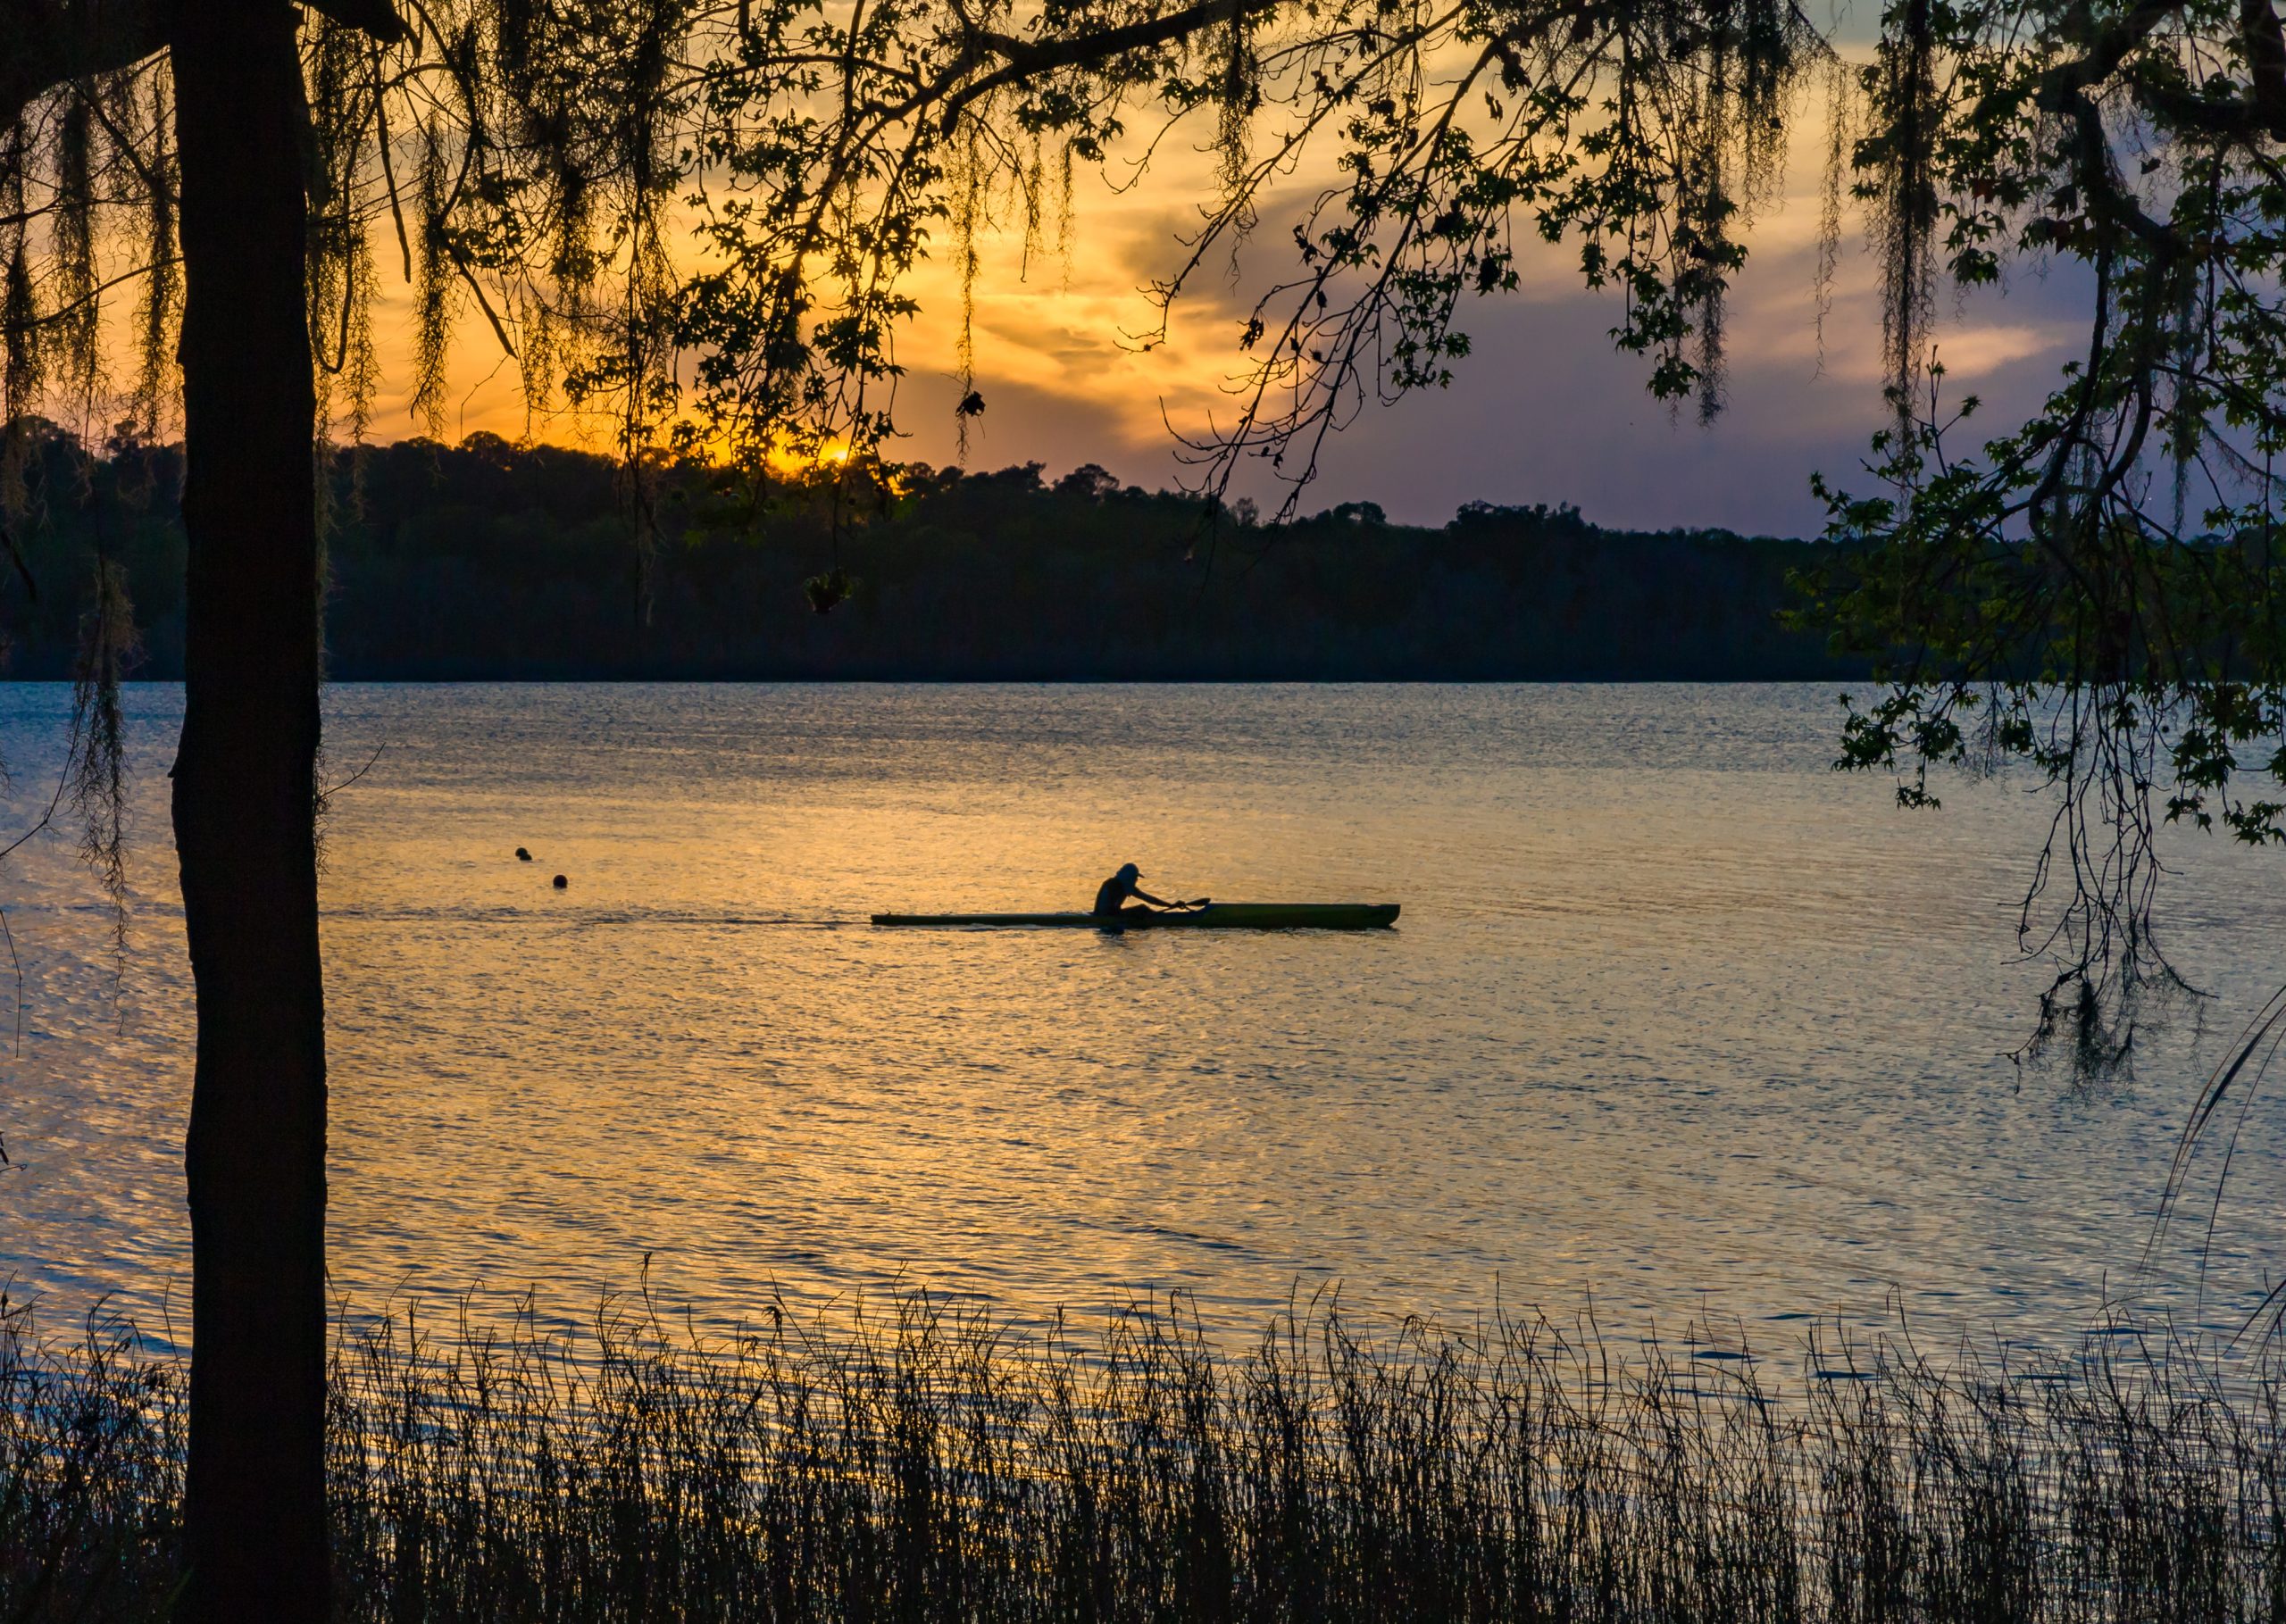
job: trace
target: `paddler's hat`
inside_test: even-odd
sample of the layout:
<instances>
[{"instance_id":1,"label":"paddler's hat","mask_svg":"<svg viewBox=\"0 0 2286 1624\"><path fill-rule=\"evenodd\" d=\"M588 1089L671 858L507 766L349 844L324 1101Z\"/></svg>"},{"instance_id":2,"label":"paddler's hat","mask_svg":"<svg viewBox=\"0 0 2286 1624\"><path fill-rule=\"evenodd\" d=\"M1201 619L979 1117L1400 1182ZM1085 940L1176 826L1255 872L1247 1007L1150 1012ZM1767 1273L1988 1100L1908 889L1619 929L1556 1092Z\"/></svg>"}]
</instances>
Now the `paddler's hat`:
<instances>
[{"instance_id":1,"label":"paddler's hat","mask_svg":"<svg viewBox=\"0 0 2286 1624\"><path fill-rule=\"evenodd\" d=\"M1139 879L1143 877L1137 865L1131 862L1123 864L1118 871L1118 877L1131 879Z\"/></svg>"}]
</instances>

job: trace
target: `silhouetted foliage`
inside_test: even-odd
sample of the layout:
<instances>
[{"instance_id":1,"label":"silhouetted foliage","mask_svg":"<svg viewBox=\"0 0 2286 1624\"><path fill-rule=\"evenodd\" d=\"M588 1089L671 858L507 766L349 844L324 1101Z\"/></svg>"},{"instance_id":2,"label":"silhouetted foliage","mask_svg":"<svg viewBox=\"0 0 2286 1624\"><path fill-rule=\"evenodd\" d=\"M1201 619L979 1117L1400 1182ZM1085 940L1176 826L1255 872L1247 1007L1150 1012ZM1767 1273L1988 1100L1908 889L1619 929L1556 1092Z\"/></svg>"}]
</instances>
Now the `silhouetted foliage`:
<instances>
[{"instance_id":1,"label":"silhouetted foliage","mask_svg":"<svg viewBox=\"0 0 2286 1624\"><path fill-rule=\"evenodd\" d=\"M1441 529L1389 525L1373 503L1351 502L1289 525L1227 530L1214 559L1190 555L1200 512L1197 497L1126 487L1092 464L1047 484L1037 463L980 474L910 466L882 473L879 504L835 505L841 477L782 484L757 508L724 471L693 464L659 468L651 479L661 544L650 567L652 613L639 616L609 458L476 435L452 449L422 440L335 454L327 634L337 678L651 677L1022 679L1780 679L1863 671L1777 621L1789 575L1821 557L1821 545L1710 531L1636 533L1602 530L1569 507L1466 505ZM140 453L129 475L104 467L91 498L58 506L29 542L35 576L77 582L98 532L127 542L132 596L145 608L147 677L171 677L180 662L179 548L163 473L169 453ZM71 594L0 592L17 632L16 675L61 675L75 614Z\"/></svg>"},{"instance_id":2,"label":"silhouetted foliage","mask_svg":"<svg viewBox=\"0 0 2286 1624\"><path fill-rule=\"evenodd\" d=\"M625 1303L572 1336L526 1320L439 1341L407 1320L341 1328L329 1370L329 1476L335 1618L346 1620L1024 1620L1658 1623L2241 1624L2276 1620L2286 1579L2286 1460L2278 1423L2286 1382L2273 1359L2227 1369L2149 1330L2109 1326L2074 1358L1923 1357L1905 1339L1821 1337L1774 1362L1726 1336L1625 1347L1527 1313L1461 1329L1297 1312L1236 1350L1206 1341L1180 1303L1142 1304L1097 1328L1027 1328L909 1294L880 1309L809 1318L774 1302L752 1336L706 1342ZM175 1361L142 1355L116 1327L51 1348L0 1317L0 1610L25 1624L163 1619L181 1571L182 1375Z\"/></svg>"}]
</instances>

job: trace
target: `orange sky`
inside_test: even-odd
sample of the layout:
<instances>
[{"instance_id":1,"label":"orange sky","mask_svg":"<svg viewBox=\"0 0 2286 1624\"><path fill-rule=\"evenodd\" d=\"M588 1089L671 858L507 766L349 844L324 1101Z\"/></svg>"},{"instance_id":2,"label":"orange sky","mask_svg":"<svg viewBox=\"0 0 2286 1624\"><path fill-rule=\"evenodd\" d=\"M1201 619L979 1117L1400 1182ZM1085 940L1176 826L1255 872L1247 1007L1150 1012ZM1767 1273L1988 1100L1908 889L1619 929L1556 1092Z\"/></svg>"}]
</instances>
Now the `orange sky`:
<instances>
[{"instance_id":1,"label":"orange sky","mask_svg":"<svg viewBox=\"0 0 2286 1624\"><path fill-rule=\"evenodd\" d=\"M1620 526L1718 524L1745 530L1814 534L1821 516L1806 488L1814 468L1864 488L1857 464L1881 415L1875 270L1852 222L1820 368L1812 297L1820 121L1801 118L1783 196L1756 221L1731 313L1730 412L1709 429L1687 410L1679 420L1643 390L1644 362L1611 350L1615 301L1581 289L1570 250L1540 249L1520 293L1473 302L1460 322L1477 345L1452 389L1365 413L1335 445L1303 511L1356 498L1378 501L1396 518L1440 523L1464 501L1577 503L1592 520ZM1141 184L1122 192L1084 170L1076 177L1072 251L1025 266L1020 229L983 233L974 317L977 379L989 410L971 433L972 468L1040 461L1055 474L1088 461L1147 487L1173 483L1180 472L1162 417L1191 430L1229 406L1220 388L1237 361L1236 333L1253 289L1208 276L1178 311L1169 344L1147 354L1122 338L1155 319L1142 287L1181 264L1176 234L1195 222L1213 160L1171 146ZM2069 290L2025 278L2015 290L1940 309L1940 348L1955 386L1998 396L1992 418L2043 393L2073 335ZM944 253L914 283L924 313L901 336L903 456L939 463L955 461L956 287ZM469 316L456 355L447 433L488 429L514 438L528 431L518 379L478 317ZM384 255L385 301L377 316L388 379L374 427L384 438L409 433L409 297ZM1264 265L1287 236L1301 188L1293 186L1264 205L1251 255ZM546 438L578 439L579 425L561 418L530 427Z\"/></svg>"}]
</instances>

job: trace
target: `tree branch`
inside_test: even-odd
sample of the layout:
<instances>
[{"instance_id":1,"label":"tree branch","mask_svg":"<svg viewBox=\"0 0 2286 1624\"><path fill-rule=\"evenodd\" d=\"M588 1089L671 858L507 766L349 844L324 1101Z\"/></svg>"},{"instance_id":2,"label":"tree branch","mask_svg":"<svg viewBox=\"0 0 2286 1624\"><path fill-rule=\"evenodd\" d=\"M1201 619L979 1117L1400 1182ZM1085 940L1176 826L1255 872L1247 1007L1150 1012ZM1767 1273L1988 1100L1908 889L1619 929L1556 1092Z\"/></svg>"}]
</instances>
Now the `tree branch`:
<instances>
[{"instance_id":1,"label":"tree branch","mask_svg":"<svg viewBox=\"0 0 2286 1624\"><path fill-rule=\"evenodd\" d=\"M362 30L383 45L394 44L412 37L412 32L389 0L302 0L302 4L341 25Z\"/></svg>"},{"instance_id":2,"label":"tree branch","mask_svg":"<svg viewBox=\"0 0 2286 1624\"><path fill-rule=\"evenodd\" d=\"M946 120L948 126L969 103L1003 86L1064 68L1100 63L1124 54L1176 41L1210 26L1244 20L1274 8L1281 0L1202 0L1163 17L1039 43L987 30L977 30L972 48L999 57L1002 65L956 88L947 98Z\"/></svg>"},{"instance_id":3,"label":"tree branch","mask_svg":"<svg viewBox=\"0 0 2286 1624\"><path fill-rule=\"evenodd\" d=\"M169 0L0 0L0 129L14 123L36 98L62 83L129 67L165 47L173 9ZM385 45L410 38L411 32L389 0L304 0L308 7L343 25L360 29Z\"/></svg>"},{"instance_id":4,"label":"tree branch","mask_svg":"<svg viewBox=\"0 0 2286 1624\"><path fill-rule=\"evenodd\" d=\"M162 0L0 0L0 128L14 124L34 100L56 86L78 79L125 68L162 49L165 43Z\"/></svg>"}]
</instances>

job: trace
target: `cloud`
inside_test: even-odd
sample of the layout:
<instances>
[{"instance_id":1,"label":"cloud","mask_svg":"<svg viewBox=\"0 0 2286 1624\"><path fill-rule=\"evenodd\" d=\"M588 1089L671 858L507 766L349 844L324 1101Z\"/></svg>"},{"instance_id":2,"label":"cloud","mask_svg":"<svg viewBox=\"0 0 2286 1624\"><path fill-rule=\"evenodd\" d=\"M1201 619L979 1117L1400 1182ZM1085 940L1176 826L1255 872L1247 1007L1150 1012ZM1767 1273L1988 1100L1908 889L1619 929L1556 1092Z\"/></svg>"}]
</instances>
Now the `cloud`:
<instances>
[{"instance_id":1,"label":"cloud","mask_svg":"<svg viewBox=\"0 0 2286 1624\"><path fill-rule=\"evenodd\" d=\"M1861 489L1865 442L1885 421L1879 270L1851 229L1820 334L1815 288L1824 127L1815 115L1798 120L1787 188L1757 212L1749 262L1729 302L1727 411L1708 428L1648 396L1645 358L1614 353L1608 335L1623 315L1616 296L1581 287L1575 247L1527 241L1520 294L1464 302L1458 323L1474 343L1452 387L1368 410L1335 441L1305 511L1347 500L1375 500L1396 517L1440 522L1465 500L1576 502L1597 521L1623 526L1723 525L1747 531L1814 533L1823 521L1806 480L1818 469ZM1131 483L1172 483L1181 472L1166 424L1193 434L1232 415L1239 325L1262 288L1293 269L1289 230L1323 178L1292 175L1264 198L1259 228L1233 262L1222 253L1201 267L1170 315L1163 344L1143 346L1160 315L1147 290L1181 267L1214 162L1180 138L1162 147L1148 173L1126 191L1080 173L1069 254L1027 241L1012 209L977 241L982 269L969 296L977 380L989 411L972 429L972 464L1101 462ZM1974 383L1994 421L2036 404L2078 341L2086 290L2073 276L2034 277L1942 305L1936 338L1952 383ZM910 285L924 312L897 337L903 454L937 463L952 460L962 292L944 235ZM520 386L479 317L469 317L454 365L450 433L481 429L609 446L609 425L558 416L528 423ZM380 429L389 436L416 431L405 412L410 300L391 288L378 318L396 392L383 400ZM1276 484L1250 468L1239 488L1274 501Z\"/></svg>"},{"instance_id":2,"label":"cloud","mask_svg":"<svg viewBox=\"0 0 2286 1624\"><path fill-rule=\"evenodd\" d=\"M1120 412L1085 395L1021 381L981 379L988 410L970 424L968 467L981 471L1034 462L1045 463L1053 477L1088 462L1105 465L1125 482L1156 487L1171 481L1175 471L1164 432L1156 423L1142 435L1130 432ZM956 429L953 409L959 393L949 375L909 377L899 390L898 409L905 436L889 454L899 460L948 465L957 461Z\"/></svg>"}]
</instances>

